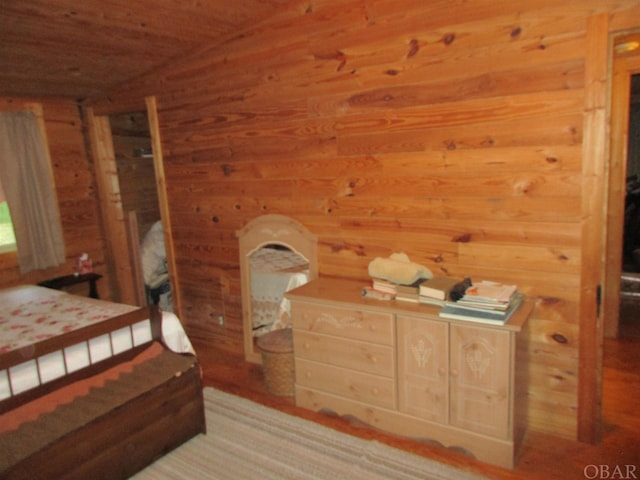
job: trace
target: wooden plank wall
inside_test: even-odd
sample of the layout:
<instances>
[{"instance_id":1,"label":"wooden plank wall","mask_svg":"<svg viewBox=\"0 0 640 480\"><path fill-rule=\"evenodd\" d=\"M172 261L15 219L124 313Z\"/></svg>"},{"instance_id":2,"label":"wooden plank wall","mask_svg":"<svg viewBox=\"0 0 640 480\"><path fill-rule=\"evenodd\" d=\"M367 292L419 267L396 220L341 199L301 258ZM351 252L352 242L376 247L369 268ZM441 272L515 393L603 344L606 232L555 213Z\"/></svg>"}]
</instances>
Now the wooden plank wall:
<instances>
[{"instance_id":1,"label":"wooden plank wall","mask_svg":"<svg viewBox=\"0 0 640 480\"><path fill-rule=\"evenodd\" d=\"M148 95L157 95L168 194L183 309L181 313L188 329L229 350L242 351L239 261L235 231L260 214L277 213L294 217L319 237L319 274L367 279L367 264L375 257L402 251L435 273L515 283L529 295L540 297L531 322L529 420L532 429L576 438L582 223L582 162L587 18L600 12L611 13L613 26L626 27L638 11L638 1L481 0L465 2L410 0L311 0L291 2L290 8L235 35L94 102L96 112L125 108ZM216 325L214 309L225 313L225 327ZM204 281L224 288L203 288Z\"/></svg>"},{"instance_id":2,"label":"wooden plank wall","mask_svg":"<svg viewBox=\"0 0 640 480\"><path fill-rule=\"evenodd\" d=\"M98 291L102 298L111 298L108 281L109 277L105 256L105 246L97 200L93 167L86 153L86 147L79 107L74 101L49 99L27 99L0 97L0 110L7 111L24 110L33 104L41 106L47 135L64 235L66 254L66 264L57 267L20 274L15 255L0 255L0 288L23 283L36 283L45 279L73 273L76 259L85 251L93 261L94 271L105 276L98 283ZM87 284L71 289L76 293L85 295L89 292Z\"/></svg>"}]
</instances>

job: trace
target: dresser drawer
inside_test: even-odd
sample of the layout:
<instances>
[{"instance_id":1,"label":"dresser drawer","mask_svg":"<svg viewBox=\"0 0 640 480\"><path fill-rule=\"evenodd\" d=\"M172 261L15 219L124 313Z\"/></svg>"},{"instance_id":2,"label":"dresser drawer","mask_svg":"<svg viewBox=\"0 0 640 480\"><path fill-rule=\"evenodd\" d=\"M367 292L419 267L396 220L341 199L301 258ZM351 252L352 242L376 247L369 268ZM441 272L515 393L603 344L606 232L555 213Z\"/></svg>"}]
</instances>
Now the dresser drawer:
<instances>
[{"instance_id":1,"label":"dresser drawer","mask_svg":"<svg viewBox=\"0 0 640 480\"><path fill-rule=\"evenodd\" d=\"M394 393L394 381L390 378L358 372L314 362L300 358L296 358L295 371L296 385L303 386L338 395L369 404L387 408L396 408L396 401Z\"/></svg>"},{"instance_id":2,"label":"dresser drawer","mask_svg":"<svg viewBox=\"0 0 640 480\"><path fill-rule=\"evenodd\" d=\"M393 327L392 314L364 311L357 309L330 307L321 305L295 301L292 305L293 326L298 330L337 336L391 346L393 342Z\"/></svg>"},{"instance_id":3,"label":"dresser drawer","mask_svg":"<svg viewBox=\"0 0 640 480\"><path fill-rule=\"evenodd\" d=\"M324 335L306 331L301 331L294 329L294 351L296 357L373 374L389 377L394 376L394 356L392 347L383 345L350 340L339 337Z\"/></svg>"}]
</instances>

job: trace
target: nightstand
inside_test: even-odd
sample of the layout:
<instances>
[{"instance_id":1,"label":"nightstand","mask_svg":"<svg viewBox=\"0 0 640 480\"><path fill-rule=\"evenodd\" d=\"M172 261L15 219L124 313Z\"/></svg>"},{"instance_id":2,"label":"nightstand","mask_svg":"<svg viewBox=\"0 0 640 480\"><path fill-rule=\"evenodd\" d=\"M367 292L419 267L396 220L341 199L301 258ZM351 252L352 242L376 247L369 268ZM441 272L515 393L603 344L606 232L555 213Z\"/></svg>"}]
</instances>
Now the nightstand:
<instances>
[{"instance_id":1,"label":"nightstand","mask_svg":"<svg viewBox=\"0 0 640 480\"><path fill-rule=\"evenodd\" d=\"M102 275L94 273L86 273L88 274L62 276L47 280L38 283L39 286L60 290L67 287L83 283L89 283L89 297L98 299L99 297L97 289L96 281L103 277Z\"/></svg>"}]
</instances>

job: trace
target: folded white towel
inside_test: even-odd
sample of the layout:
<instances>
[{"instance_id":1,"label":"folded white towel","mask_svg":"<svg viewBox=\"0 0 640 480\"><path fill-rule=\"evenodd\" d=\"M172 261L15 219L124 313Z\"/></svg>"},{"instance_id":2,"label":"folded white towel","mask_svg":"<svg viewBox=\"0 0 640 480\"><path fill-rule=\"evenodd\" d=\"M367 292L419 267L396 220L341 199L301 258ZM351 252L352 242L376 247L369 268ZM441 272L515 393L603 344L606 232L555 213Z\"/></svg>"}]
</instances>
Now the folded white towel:
<instances>
[{"instance_id":1,"label":"folded white towel","mask_svg":"<svg viewBox=\"0 0 640 480\"><path fill-rule=\"evenodd\" d=\"M426 267L410 261L409 257L404 253L394 253L388 258L384 258L378 257L371 261L368 267L369 274L371 277L383 279L397 284L408 285L413 283L420 279L429 279L433 277L432 272Z\"/></svg>"}]
</instances>

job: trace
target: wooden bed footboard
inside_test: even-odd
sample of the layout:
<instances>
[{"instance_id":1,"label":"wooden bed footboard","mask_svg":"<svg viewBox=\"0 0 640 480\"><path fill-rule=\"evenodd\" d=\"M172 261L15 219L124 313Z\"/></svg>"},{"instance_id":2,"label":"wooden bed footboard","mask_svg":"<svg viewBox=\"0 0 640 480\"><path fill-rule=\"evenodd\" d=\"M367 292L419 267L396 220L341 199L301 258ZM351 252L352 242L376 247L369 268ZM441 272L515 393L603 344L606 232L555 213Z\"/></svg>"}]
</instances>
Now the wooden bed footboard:
<instances>
[{"instance_id":1,"label":"wooden bed footboard","mask_svg":"<svg viewBox=\"0 0 640 480\"><path fill-rule=\"evenodd\" d=\"M150 319L153 339L161 342L161 328L162 314L157 306L140 307L130 312L111 318L107 321L100 322L47 339L20 349L10 351L0 354L0 371L31 359L39 357L71 345L91 339L111 332L119 328L130 326L146 319Z\"/></svg>"},{"instance_id":2,"label":"wooden bed footboard","mask_svg":"<svg viewBox=\"0 0 640 480\"><path fill-rule=\"evenodd\" d=\"M195 355L171 352L162 342L162 313L154 306L143 308L13 351L0 355L0 372L5 371L11 380L11 368L32 361L37 371L39 358L52 353L62 355L67 346L88 343L98 337L108 336L115 330L129 327L133 335L133 326L149 319L150 337L124 352L115 352L109 357L53 380L14 394L0 402L0 415L10 415L31 402L47 402L50 396L42 397L63 388L75 388L78 380L90 380L117 365L130 361L136 365L129 371L109 380L104 386L55 409L53 414L45 413L11 431L0 433L0 479L126 479L165 454L199 433L205 433L204 405L200 366ZM35 437L39 439L29 448L16 453L13 447ZM72 415L59 414L65 412L85 412L80 420L66 422ZM154 348L161 354L146 357L144 352L158 341ZM103 403L104 397L115 403L106 408ZM133 359L141 354L145 360L137 364ZM49 434L40 437L38 428Z\"/></svg>"},{"instance_id":3,"label":"wooden bed footboard","mask_svg":"<svg viewBox=\"0 0 640 480\"><path fill-rule=\"evenodd\" d=\"M1 473L0 477L7 480L96 479L113 480L126 479L199 433L205 433L205 425L202 386L198 364L121 406L54 441Z\"/></svg>"},{"instance_id":4,"label":"wooden bed footboard","mask_svg":"<svg viewBox=\"0 0 640 480\"><path fill-rule=\"evenodd\" d=\"M20 405L80 379L90 377L111 366L131 358L144 348L154 341L162 343L162 312L155 306L140 308L119 316L111 318L107 321L97 323L54 337L46 339L26 347L0 354L0 372L7 375L9 387L11 388L11 369L16 366L30 361L34 362L34 370L40 370L39 359L49 354L57 352L63 357L67 354L67 347L84 343L88 345L92 339L111 334L115 331L128 328L133 343L134 333L131 326L148 319L150 323L150 335L148 340L124 352L111 355L107 358L48 382L41 382L39 386L18 393L11 391L10 397L0 400L0 414L10 410Z\"/></svg>"}]
</instances>

